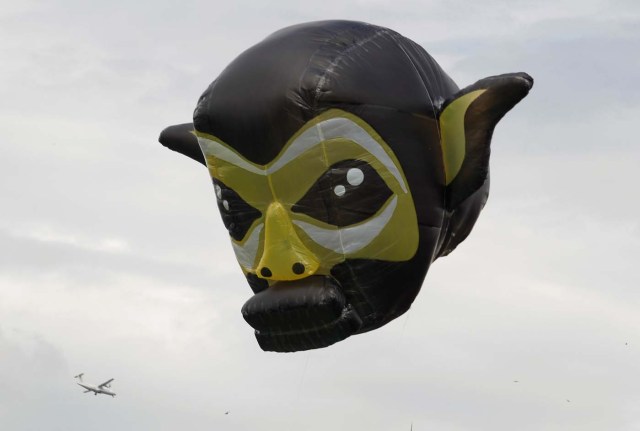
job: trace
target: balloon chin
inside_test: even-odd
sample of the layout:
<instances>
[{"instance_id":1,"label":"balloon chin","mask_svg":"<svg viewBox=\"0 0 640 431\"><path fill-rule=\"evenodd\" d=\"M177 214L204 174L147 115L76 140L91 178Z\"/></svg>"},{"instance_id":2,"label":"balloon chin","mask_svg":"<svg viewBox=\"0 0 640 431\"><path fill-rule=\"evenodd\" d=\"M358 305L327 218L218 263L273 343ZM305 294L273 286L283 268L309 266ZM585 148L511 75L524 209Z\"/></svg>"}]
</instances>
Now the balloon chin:
<instances>
[{"instance_id":1,"label":"balloon chin","mask_svg":"<svg viewBox=\"0 0 640 431\"><path fill-rule=\"evenodd\" d=\"M357 332L362 327L362 320L347 301L339 286L332 278L323 276L312 276L301 280L275 283L265 290L255 295L245 303L242 309L243 318L255 329L255 336L261 348L266 351L290 352L322 348L343 340Z\"/></svg>"}]
</instances>

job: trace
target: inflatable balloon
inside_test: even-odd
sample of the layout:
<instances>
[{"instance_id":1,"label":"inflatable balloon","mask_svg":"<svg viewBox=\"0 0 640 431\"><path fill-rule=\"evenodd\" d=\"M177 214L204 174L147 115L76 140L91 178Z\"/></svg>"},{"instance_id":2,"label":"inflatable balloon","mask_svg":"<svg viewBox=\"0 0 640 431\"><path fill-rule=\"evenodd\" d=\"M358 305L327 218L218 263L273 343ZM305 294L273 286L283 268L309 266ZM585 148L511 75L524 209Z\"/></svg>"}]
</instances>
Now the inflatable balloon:
<instances>
[{"instance_id":1,"label":"inflatable balloon","mask_svg":"<svg viewBox=\"0 0 640 431\"><path fill-rule=\"evenodd\" d=\"M470 232L488 197L490 141L495 125L531 88L534 80L524 72L488 77L461 90L423 48L392 30L359 22L327 21L297 25L277 32L238 56L205 91L197 103L192 122L166 128L159 137L162 144L206 165L211 177L217 204L241 268L254 294L241 309L245 319L254 329L260 348L268 351L289 352L325 347L353 335L379 328L407 311L419 291L431 262L451 252Z\"/></svg>"}]
</instances>

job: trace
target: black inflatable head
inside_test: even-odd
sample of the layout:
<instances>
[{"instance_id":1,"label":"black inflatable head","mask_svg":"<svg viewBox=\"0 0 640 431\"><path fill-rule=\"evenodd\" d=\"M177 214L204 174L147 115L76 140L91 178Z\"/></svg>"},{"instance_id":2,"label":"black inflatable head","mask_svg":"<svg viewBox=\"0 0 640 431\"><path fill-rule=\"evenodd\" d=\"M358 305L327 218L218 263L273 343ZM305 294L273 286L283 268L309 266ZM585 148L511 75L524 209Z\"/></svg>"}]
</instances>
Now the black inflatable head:
<instances>
[{"instance_id":1,"label":"black inflatable head","mask_svg":"<svg viewBox=\"0 0 640 431\"><path fill-rule=\"evenodd\" d=\"M218 205L241 267L255 293L241 310L264 350L293 351L324 347L353 335L380 327L405 312L416 297L431 261L446 254L468 235L488 195L489 144L494 126L504 114L528 93L533 79L523 73L487 78L461 91L422 48L392 30L363 23L344 21L326 21L299 25L278 31L234 60L199 98L192 123L167 128L160 137L161 143L206 164L212 177Z\"/></svg>"}]
</instances>

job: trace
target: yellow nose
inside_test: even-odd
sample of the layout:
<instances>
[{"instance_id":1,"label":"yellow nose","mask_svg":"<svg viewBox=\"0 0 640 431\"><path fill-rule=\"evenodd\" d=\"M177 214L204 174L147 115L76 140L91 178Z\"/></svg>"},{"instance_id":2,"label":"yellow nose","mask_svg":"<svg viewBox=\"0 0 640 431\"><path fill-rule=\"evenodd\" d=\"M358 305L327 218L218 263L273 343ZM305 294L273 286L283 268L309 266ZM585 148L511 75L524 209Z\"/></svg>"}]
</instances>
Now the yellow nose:
<instances>
[{"instance_id":1,"label":"yellow nose","mask_svg":"<svg viewBox=\"0 0 640 431\"><path fill-rule=\"evenodd\" d=\"M314 274L319 266L319 260L302 242L296 233L293 225L285 208L277 201L268 206L265 220L264 243L263 252L257 268L258 277L271 280L280 281L301 279Z\"/></svg>"}]
</instances>

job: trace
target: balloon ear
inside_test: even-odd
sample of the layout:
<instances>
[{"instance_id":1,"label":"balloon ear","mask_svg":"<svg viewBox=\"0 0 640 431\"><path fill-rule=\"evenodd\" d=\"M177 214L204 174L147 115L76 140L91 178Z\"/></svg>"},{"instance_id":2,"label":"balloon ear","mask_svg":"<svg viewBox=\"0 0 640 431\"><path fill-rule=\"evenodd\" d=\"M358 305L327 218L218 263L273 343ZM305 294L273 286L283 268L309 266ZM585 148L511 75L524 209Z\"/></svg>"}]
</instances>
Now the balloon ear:
<instances>
[{"instance_id":1,"label":"balloon ear","mask_svg":"<svg viewBox=\"0 0 640 431\"><path fill-rule=\"evenodd\" d=\"M206 162L198 142L197 138L194 133L194 127L192 123L186 123L167 127L163 130L159 137L159 142L166 147L174 151L178 152L199 162L206 166Z\"/></svg>"},{"instance_id":2,"label":"balloon ear","mask_svg":"<svg viewBox=\"0 0 640 431\"><path fill-rule=\"evenodd\" d=\"M533 80L527 73L514 73L485 78L461 90L443 104L438 117L446 183L448 189L447 209L453 209L482 186L488 177L489 169L490 142L494 128L500 119L528 93L533 84Z\"/></svg>"}]
</instances>

